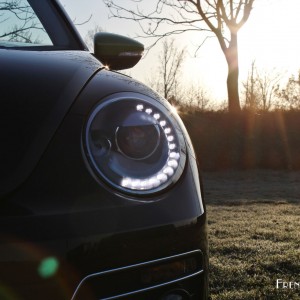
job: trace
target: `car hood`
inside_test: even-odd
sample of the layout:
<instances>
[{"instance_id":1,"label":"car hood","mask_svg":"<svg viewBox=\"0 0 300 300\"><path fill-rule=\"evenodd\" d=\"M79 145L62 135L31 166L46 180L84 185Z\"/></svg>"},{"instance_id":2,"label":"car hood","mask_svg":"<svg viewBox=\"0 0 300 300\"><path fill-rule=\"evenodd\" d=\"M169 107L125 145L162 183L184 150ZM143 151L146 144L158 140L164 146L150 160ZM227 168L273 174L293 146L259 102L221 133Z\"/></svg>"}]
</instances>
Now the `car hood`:
<instances>
[{"instance_id":1,"label":"car hood","mask_svg":"<svg viewBox=\"0 0 300 300\"><path fill-rule=\"evenodd\" d=\"M77 96L89 80L103 65L86 51L29 51L0 49L0 88L1 92L0 103L0 135L1 139L0 156L0 197L14 189L26 179L36 165L58 127Z\"/></svg>"}]
</instances>

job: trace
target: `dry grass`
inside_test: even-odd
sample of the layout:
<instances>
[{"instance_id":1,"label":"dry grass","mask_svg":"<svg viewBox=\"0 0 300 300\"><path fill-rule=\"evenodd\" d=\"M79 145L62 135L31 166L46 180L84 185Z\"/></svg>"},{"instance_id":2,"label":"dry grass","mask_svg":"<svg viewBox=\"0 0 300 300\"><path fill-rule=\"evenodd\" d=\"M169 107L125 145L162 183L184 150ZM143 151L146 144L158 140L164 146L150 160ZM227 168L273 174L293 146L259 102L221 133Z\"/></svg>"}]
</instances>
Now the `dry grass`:
<instances>
[{"instance_id":1,"label":"dry grass","mask_svg":"<svg viewBox=\"0 0 300 300\"><path fill-rule=\"evenodd\" d=\"M210 253L210 281L211 299L215 300L254 299L300 299L300 290L288 290L276 289L276 279L282 279L286 281L300 281L300 176L300 172L248 171L250 172L220 172L203 174L204 183L208 214Z\"/></svg>"}]
</instances>

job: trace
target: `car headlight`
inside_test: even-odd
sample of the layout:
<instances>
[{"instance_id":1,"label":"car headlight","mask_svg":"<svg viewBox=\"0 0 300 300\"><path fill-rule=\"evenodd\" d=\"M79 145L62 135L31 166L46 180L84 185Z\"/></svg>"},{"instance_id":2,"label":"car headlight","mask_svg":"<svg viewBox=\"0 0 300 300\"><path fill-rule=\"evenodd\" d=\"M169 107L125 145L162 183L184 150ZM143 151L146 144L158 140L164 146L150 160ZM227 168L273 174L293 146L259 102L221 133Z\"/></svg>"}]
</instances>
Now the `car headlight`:
<instances>
[{"instance_id":1,"label":"car headlight","mask_svg":"<svg viewBox=\"0 0 300 300\"><path fill-rule=\"evenodd\" d=\"M106 98L95 107L89 116L86 125L83 139L86 156L96 175L114 187L127 193L146 194L157 192L176 182L182 173L185 165L186 157L186 150L185 141L179 124L169 109L159 102L144 95L133 93L119 93Z\"/></svg>"}]
</instances>

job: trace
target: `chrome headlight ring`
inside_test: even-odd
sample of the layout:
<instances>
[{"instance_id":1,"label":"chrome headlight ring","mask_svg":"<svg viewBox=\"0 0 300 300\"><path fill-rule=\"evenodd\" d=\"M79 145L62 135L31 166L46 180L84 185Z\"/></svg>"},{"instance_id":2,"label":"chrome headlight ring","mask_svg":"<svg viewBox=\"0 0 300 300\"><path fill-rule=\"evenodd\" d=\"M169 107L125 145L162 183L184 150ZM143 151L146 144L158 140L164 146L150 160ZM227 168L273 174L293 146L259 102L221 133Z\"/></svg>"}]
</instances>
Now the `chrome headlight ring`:
<instances>
[{"instance_id":1,"label":"chrome headlight ring","mask_svg":"<svg viewBox=\"0 0 300 300\"><path fill-rule=\"evenodd\" d=\"M167 107L158 101L142 94L134 93L118 93L104 98L92 111L87 120L83 136L83 143L86 157L96 176L118 190L131 194L147 195L161 191L175 183L182 174L186 160L186 147L182 129L171 111L171 107Z\"/></svg>"}]
</instances>

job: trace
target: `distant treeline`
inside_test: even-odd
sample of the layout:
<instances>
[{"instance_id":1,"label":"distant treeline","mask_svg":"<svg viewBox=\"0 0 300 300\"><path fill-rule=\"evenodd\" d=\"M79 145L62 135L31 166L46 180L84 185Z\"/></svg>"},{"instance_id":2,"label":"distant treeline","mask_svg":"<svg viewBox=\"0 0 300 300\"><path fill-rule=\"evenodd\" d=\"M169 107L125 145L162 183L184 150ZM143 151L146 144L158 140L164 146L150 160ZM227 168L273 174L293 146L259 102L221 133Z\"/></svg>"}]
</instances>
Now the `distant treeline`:
<instances>
[{"instance_id":1,"label":"distant treeline","mask_svg":"<svg viewBox=\"0 0 300 300\"><path fill-rule=\"evenodd\" d=\"M256 168L273 169L277 169L300 170L300 111L292 111L276 111L256 113L245 111L239 114L235 115L222 111L197 111L181 115L190 135L202 170L206 170L210 171L232 169L252 169Z\"/></svg>"}]
</instances>

